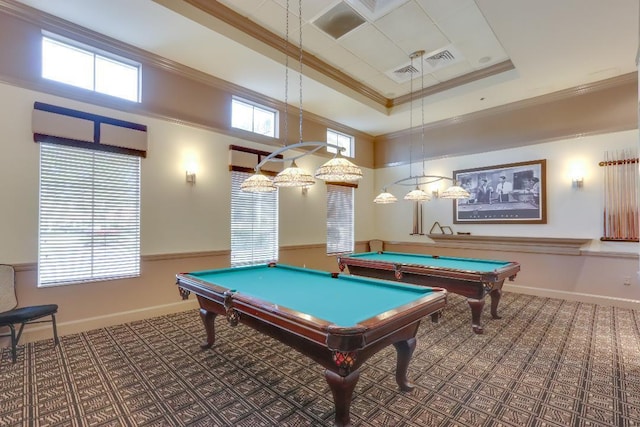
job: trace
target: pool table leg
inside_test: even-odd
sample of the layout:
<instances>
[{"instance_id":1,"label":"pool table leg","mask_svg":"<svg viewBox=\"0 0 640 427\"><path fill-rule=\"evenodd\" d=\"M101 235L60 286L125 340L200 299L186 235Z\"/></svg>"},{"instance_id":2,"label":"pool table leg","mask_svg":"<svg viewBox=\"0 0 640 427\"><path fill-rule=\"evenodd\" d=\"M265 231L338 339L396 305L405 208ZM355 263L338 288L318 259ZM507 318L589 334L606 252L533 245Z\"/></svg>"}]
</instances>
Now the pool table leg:
<instances>
[{"instance_id":1,"label":"pool table leg","mask_svg":"<svg viewBox=\"0 0 640 427\"><path fill-rule=\"evenodd\" d=\"M491 302L491 314L493 319L501 319L501 315L500 317L497 312L497 308L501 298L502 290L500 289L494 289L490 292Z\"/></svg>"},{"instance_id":2,"label":"pool table leg","mask_svg":"<svg viewBox=\"0 0 640 427\"><path fill-rule=\"evenodd\" d=\"M327 369L325 372L325 378L332 392L335 406L335 425L340 427L345 426L350 426L350 408L353 392L360 375L359 371L355 370L345 377L343 377L334 372Z\"/></svg>"},{"instance_id":3,"label":"pool table leg","mask_svg":"<svg viewBox=\"0 0 640 427\"><path fill-rule=\"evenodd\" d=\"M481 317L483 308L485 303L484 299L476 299L468 298L467 301L470 307L472 315L472 326L474 333L479 334L483 334L483 328L481 324Z\"/></svg>"},{"instance_id":4,"label":"pool table leg","mask_svg":"<svg viewBox=\"0 0 640 427\"><path fill-rule=\"evenodd\" d=\"M396 377L396 381L399 387L403 391L410 391L415 388L414 384L409 380L407 374L410 361L416 346L416 338L411 338L407 340L394 343L394 347L396 348L397 356Z\"/></svg>"},{"instance_id":5,"label":"pool table leg","mask_svg":"<svg viewBox=\"0 0 640 427\"><path fill-rule=\"evenodd\" d=\"M200 315L205 328L206 334L206 341L199 346L204 349L212 347L215 341L215 327L214 323L216 315L217 314L201 308L200 311Z\"/></svg>"}]
</instances>

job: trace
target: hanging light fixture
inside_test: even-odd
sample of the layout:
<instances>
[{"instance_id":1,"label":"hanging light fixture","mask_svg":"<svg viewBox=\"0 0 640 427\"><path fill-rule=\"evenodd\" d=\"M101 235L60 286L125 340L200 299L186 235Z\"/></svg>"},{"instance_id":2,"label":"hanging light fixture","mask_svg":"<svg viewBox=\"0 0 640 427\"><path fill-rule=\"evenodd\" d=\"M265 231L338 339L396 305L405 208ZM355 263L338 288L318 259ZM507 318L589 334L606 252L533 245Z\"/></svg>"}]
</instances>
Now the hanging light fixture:
<instances>
[{"instance_id":1,"label":"hanging light fixture","mask_svg":"<svg viewBox=\"0 0 640 427\"><path fill-rule=\"evenodd\" d=\"M381 204L387 204L394 203L398 200L397 199L394 195L388 192L387 192L386 188L384 188L382 193L381 193L374 199L374 203Z\"/></svg>"},{"instance_id":2,"label":"hanging light fixture","mask_svg":"<svg viewBox=\"0 0 640 427\"><path fill-rule=\"evenodd\" d=\"M356 181L362 178L363 176L361 169L347 159L343 157L342 158L339 153L335 157L324 164L316 171L315 176L317 178L325 181L340 182L347 182Z\"/></svg>"},{"instance_id":3,"label":"hanging light fixture","mask_svg":"<svg viewBox=\"0 0 640 427\"><path fill-rule=\"evenodd\" d=\"M301 168L298 167L294 159L289 167L278 173L274 179L274 185L278 187L308 187L316 183L312 176ZM299 0L299 89L299 142L302 142L302 116L303 112L302 107L302 28L301 5L301 0ZM288 135L288 80L289 66L288 62L289 55L285 54L285 104L284 115L285 130L284 137L286 142ZM289 45L289 0L286 1L286 13L285 50Z\"/></svg>"},{"instance_id":4,"label":"hanging light fixture","mask_svg":"<svg viewBox=\"0 0 640 427\"><path fill-rule=\"evenodd\" d=\"M419 58L421 65L421 132L422 154L422 175L412 175L412 142L411 137L413 126L413 76L410 77L410 92L411 96L410 105L410 126L409 130L410 134L409 161L409 177L403 178L394 182L390 185L410 185L416 187L404 196L404 200L420 202L431 200L431 196L419 187L443 180L448 180L452 181L454 185L450 187L441 194L439 198L456 199L470 198L469 192L458 185L454 179L449 177L437 175L427 175L425 172L425 163L426 159L425 150L425 139L424 130L425 126L424 115L424 63L422 57L426 51L420 50L410 54L411 64L407 71L411 73L418 71L413 65L414 59ZM397 202L397 198L387 191L386 186L382 192L374 199L374 203L381 204L387 204Z\"/></svg>"},{"instance_id":5,"label":"hanging light fixture","mask_svg":"<svg viewBox=\"0 0 640 427\"><path fill-rule=\"evenodd\" d=\"M424 87L424 74L422 71L421 76L422 80L420 98L421 96L421 132L422 154L422 176L425 176L425 154L424 150L425 146L424 135L424 97L422 94ZM419 188L419 180L416 179L416 185L415 189L409 192L404 198L406 200L422 202L431 200L431 196ZM423 65L422 57L424 53L424 49L411 54L411 68L413 71L413 61L416 57L421 63L421 70L423 70ZM413 93L411 99L411 112L413 112ZM411 86L411 92L413 92L412 85ZM411 82L414 80L411 77Z\"/></svg>"},{"instance_id":6,"label":"hanging light fixture","mask_svg":"<svg viewBox=\"0 0 640 427\"><path fill-rule=\"evenodd\" d=\"M273 181L266 176L262 174L260 170L258 169L255 174L245 180L241 184L241 190L247 192L259 193L276 191L277 187L274 185Z\"/></svg>"},{"instance_id":7,"label":"hanging light fixture","mask_svg":"<svg viewBox=\"0 0 640 427\"><path fill-rule=\"evenodd\" d=\"M279 187L297 187L308 188L315 183L314 177L296 165L296 159L312 154L324 147L331 147L336 149L336 156L324 164L315 172L315 178L326 181L335 182L350 182L360 180L363 176L362 170L347 159L341 156L341 151L345 149L338 145L325 142L303 142L302 131L303 118L302 99L302 69L303 65L302 28L302 1L298 0L299 34L298 54L299 68L299 143L285 146L275 151L263 159L255 168L256 173L241 184L241 190L249 192L257 192L274 191ZM286 1L285 55L285 95L284 118L284 137L286 142L288 134L288 85L289 57L288 53L289 41L289 0ZM260 172L260 168L269 161L283 162L291 160L291 165L276 175L272 181ZM310 147L312 148L300 155L287 158L277 158L284 151Z\"/></svg>"},{"instance_id":8,"label":"hanging light fixture","mask_svg":"<svg viewBox=\"0 0 640 427\"><path fill-rule=\"evenodd\" d=\"M455 183L447 189L441 193L439 197L445 199L464 199L470 197L470 193L465 189L457 184L457 182L453 182Z\"/></svg>"},{"instance_id":9,"label":"hanging light fixture","mask_svg":"<svg viewBox=\"0 0 640 427\"><path fill-rule=\"evenodd\" d=\"M416 185L415 189L411 191L404 196L404 200L415 201L427 201L431 200L431 196L427 194L427 193L420 189L418 185Z\"/></svg>"}]
</instances>

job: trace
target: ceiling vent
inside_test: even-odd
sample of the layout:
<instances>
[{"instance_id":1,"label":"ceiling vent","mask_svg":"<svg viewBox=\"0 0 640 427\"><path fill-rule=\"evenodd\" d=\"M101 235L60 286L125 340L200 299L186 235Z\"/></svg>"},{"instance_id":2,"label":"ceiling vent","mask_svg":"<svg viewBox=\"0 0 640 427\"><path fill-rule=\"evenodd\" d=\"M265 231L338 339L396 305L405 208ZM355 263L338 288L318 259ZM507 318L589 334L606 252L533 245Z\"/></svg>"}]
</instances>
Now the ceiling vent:
<instances>
[{"instance_id":1,"label":"ceiling vent","mask_svg":"<svg viewBox=\"0 0 640 427\"><path fill-rule=\"evenodd\" d=\"M417 73L420 71L416 67L410 64L399 69L393 71L394 74L404 75L405 74L409 74L409 76L413 73ZM408 75L407 78L408 80Z\"/></svg>"},{"instance_id":2,"label":"ceiling vent","mask_svg":"<svg viewBox=\"0 0 640 427\"><path fill-rule=\"evenodd\" d=\"M463 56L455 46L451 45L446 47L422 56L424 63L424 71L425 75L429 74L464 60ZM420 77L420 63L414 60L414 66L410 62L403 64L398 67L384 73L394 81L401 84L407 82L412 78Z\"/></svg>"},{"instance_id":3,"label":"ceiling vent","mask_svg":"<svg viewBox=\"0 0 640 427\"><path fill-rule=\"evenodd\" d=\"M317 27L335 39L338 39L366 22L365 19L352 8L344 2L340 2L334 7L314 21L313 22Z\"/></svg>"},{"instance_id":4,"label":"ceiling vent","mask_svg":"<svg viewBox=\"0 0 640 427\"><path fill-rule=\"evenodd\" d=\"M345 0L369 21L373 22L385 15L396 9L408 1L406 0Z\"/></svg>"},{"instance_id":5,"label":"ceiling vent","mask_svg":"<svg viewBox=\"0 0 640 427\"><path fill-rule=\"evenodd\" d=\"M445 48L429 54L424 57L425 67L425 73L432 72L437 70L459 62L463 59L461 53L456 49L452 46L450 46Z\"/></svg>"}]
</instances>

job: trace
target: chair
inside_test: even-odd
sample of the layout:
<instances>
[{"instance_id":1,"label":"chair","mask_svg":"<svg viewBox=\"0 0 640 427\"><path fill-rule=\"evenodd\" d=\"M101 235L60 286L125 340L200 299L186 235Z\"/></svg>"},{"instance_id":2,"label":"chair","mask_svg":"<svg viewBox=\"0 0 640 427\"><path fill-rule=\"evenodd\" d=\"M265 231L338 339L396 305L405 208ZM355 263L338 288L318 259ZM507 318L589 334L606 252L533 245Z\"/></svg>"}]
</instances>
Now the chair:
<instances>
[{"instance_id":1,"label":"chair","mask_svg":"<svg viewBox=\"0 0 640 427\"><path fill-rule=\"evenodd\" d=\"M1 338L11 336L12 360L15 364L17 358L16 353L16 348L24 327L26 324L51 322L53 327L54 343L54 347L60 343L57 334L55 315L59 306L55 304L41 305L16 308L18 305L15 292L15 271L12 265L0 265L0 327L7 327L11 330L9 334L0 335ZM15 325L20 324L20 328L16 336ZM51 320L40 320L47 316L51 316Z\"/></svg>"}]
</instances>

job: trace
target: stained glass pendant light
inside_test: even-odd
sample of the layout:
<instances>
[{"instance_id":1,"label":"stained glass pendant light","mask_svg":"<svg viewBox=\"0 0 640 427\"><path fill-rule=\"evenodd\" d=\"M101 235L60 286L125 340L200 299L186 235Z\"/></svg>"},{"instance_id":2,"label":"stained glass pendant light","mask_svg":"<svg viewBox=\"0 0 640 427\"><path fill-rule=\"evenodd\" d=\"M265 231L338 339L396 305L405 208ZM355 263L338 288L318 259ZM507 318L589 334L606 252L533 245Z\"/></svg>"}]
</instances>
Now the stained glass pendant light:
<instances>
[{"instance_id":1,"label":"stained glass pendant light","mask_svg":"<svg viewBox=\"0 0 640 427\"><path fill-rule=\"evenodd\" d=\"M344 157L341 157L339 153L338 155L321 166L315 173L315 177L322 180L332 182L350 182L362 179L363 175L362 170L357 166Z\"/></svg>"},{"instance_id":2,"label":"stained glass pendant light","mask_svg":"<svg viewBox=\"0 0 640 427\"><path fill-rule=\"evenodd\" d=\"M259 193L276 191L277 187L274 185L273 181L263 174L258 170L256 173L241 183L241 190L247 192Z\"/></svg>"}]
</instances>

